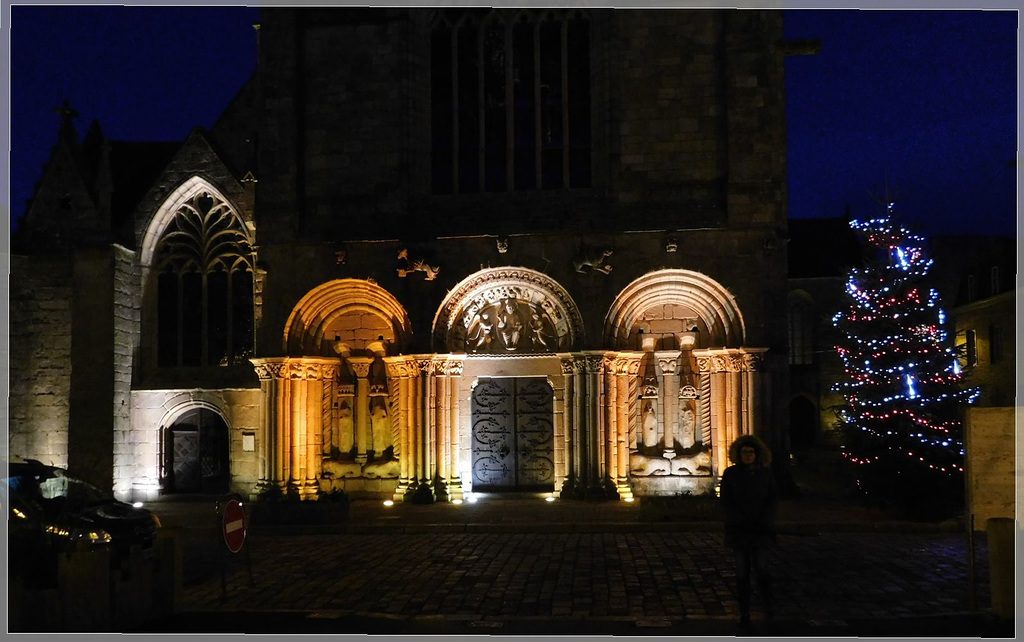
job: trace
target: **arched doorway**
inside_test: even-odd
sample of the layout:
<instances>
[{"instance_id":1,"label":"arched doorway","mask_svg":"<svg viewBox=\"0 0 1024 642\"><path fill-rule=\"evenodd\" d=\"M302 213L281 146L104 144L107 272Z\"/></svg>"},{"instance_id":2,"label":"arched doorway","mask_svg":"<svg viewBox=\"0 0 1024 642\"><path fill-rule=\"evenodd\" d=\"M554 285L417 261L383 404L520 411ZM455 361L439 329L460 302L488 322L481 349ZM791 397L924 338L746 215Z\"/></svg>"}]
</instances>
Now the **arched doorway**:
<instances>
[{"instance_id":1,"label":"arched doorway","mask_svg":"<svg viewBox=\"0 0 1024 642\"><path fill-rule=\"evenodd\" d=\"M164 491L174 493L223 493L228 491L230 482L229 459L229 435L228 428L223 418L211 409L199 407L191 409L179 415L165 431L164 446Z\"/></svg>"}]
</instances>

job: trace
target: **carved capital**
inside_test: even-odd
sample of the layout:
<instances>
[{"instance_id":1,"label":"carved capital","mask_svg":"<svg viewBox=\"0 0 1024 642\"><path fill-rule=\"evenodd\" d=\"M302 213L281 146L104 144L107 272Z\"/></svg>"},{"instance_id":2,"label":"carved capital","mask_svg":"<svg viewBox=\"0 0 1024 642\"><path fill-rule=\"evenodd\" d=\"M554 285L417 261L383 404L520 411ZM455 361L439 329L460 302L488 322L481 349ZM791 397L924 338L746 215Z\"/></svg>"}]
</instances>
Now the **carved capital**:
<instances>
[{"instance_id":1,"label":"carved capital","mask_svg":"<svg viewBox=\"0 0 1024 642\"><path fill-rule=\"evenodd\" d=\"M679 373L679 363L677 358L671 357L659 357L657 361L660 372L664 375L675 375Z\"/></svg>"},{"instance_id":2,"label":"carved capital","mask_svg":"<svg viewBox=\"0 0 1024 642\"><path fill-rule=\"evenodd\" d=\"M570 375L574 373L575 369L575 359L571 358L561 358L560 361L562 372L565 375Z\"/></svg>"},{"instance_id":3,"label":"carved capital","mask_svg":"<svg viewBox=\"0 0 1024 642\"><path fill-rule=\"evenodd\" d=\"M765 360L763 354L754 354L748 353L743 355L747 369L753 371L763 371L765 368Z\"/></svg>"},{"instance_id":4,"label":"carved capital","mask_svg":"<svg viewBox=\"0 0 1024 642\"><path fill-rule=\"evenodd\" d=\"M588 355L584 356L585 372L592 374L601 372L601 368L604 360L604 355Z\"/></svg>"},{"instance_id":5,"label":"carved capital","mask_svg":"<svg viewBox=\"0 0 1024 642\"><path fill-rule=\"evenodd\" d=\"M353 357L348 359L348 362L358 378L367 378L372 363L372 359L365 357Z\"/></svg>"},{"instance_id":6,"label":"carved capital","mask_svg":"<svg viewBox=\"0 0 1024 642\"><path fill-rule=\"evenodd\" d=\"M280 379L284 378L287 364L281 361L274 361L262 359L251 359L250 361L253 365L255 371L258 377L261 381L266 380Z\"/></svg>"},{"instance_id":7,"label":"carved capital","mask_svg":"<svg viewBox=\"0 0 1024 642\"><path fill-rule=\"evenodd\" d=\"M464 368L464 361L461 359L449 359L447 362L447 370L449 375L454 376L461 376Z\"/></svg>"},{"instance_id":8,"label":"carved capital","mask_svg":"<svg viewBox=\"0 0 1024 642\"><path fill-rule=\"evenodd\" d=\"M703 374L705 373L709 373L711 368L711 359L708 357L698 357L697 360L698 368L698 372Z\"/></svg>"}]
</instances>

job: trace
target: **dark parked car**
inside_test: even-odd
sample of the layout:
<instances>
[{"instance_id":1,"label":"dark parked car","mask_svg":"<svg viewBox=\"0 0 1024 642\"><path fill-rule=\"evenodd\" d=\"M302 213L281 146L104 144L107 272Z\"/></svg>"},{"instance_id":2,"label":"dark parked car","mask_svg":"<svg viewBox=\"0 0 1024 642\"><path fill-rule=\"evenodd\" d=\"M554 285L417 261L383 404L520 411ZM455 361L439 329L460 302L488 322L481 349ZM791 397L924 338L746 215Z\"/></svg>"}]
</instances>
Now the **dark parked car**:
<instances>
[{"instance_id":1,"label":"dark parked car","mask_svg":"<svg viewBox=\"0 0 1024 642\"><path fill-rule=\"evenodd\" d=\"M9 463L7 475L0 483L0 495L8 509L10 571L12 575L40 573L45 576L54 569L57 555L82 550L96 550L104 546L116 554L110 556L115 566L136 546L150 553L160 524L157 517L147 510L116 500L111 493L104 491L63 469L29 460Z\"/></svg>"}]
</instances>

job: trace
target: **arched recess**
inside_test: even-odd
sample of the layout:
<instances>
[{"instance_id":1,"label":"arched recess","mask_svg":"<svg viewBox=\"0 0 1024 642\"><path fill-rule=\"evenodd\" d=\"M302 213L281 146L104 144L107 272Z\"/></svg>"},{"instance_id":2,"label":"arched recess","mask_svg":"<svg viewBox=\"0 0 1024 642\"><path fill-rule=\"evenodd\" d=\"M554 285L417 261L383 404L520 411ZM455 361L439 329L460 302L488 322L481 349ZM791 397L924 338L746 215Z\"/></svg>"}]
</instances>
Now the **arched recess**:
<instances>
[{"instance_id":1,"label":"arched recess","mask_svg":"<svg viewBox=\"0 0 1024 642\"><path fill-rule=\"evenodd\" d=\"M433 322L432 345L437 352L460 352L490 354L545 353L579 349L584 337L582 318L575 303L566 290L545 274L527 268L506 266L481 270L464 279L451 290L440 306Z\"/></svg>"},{"instance_id":2,"label":"arched recess","mask_svg":"<svg viewBox=\"0 0 1024 642\"><path fill-rule=\"evenodd\" d=\"M685 325L696 326L700 332L699 347L739 347L745 344L745 327L743 318L732 294L718 282L699 272L681 269L667 269L649 273L639 278L622 290L610 307L605 319L604 336L607 344L616 349L637 349L636 334L644 323L662 322L663 331L671 330L672 322L676 322L680 331L691 329L677 322L685 321ZM670 315L665 312L667 306L675 309ZM648 332L658 333L658 327L652 327Z\"/></svg>"},{"instance_id":3,"label":"arched recess","mask_svg":"<svg viewBox=\"0 0 1024 642\"><path fill-rule=\"evenodd\" d=\"M338 279L320 285L305 295L293 309L285 325L283 348L289 356L337 356L332 345L336 335L351 348L358 351L367 350L379 337L395 346L395 351L400 354L411 337L411 325L406 310L392 294L375 283L359 279Z\"/></svg>"},{"instance_id":4,"label":"arched recess","mask_svg":"<svg viewBox=\"0 0 1024 642\"><path fill-rule=\"evenodd\" d=\"M230 483L230 457L229 453L230 431L228 422L221 410L212 404L201 402L193 402L174 408L161 422L161 480L166 493L223 493L228 491Z\"/></svg>"}]
</instances>

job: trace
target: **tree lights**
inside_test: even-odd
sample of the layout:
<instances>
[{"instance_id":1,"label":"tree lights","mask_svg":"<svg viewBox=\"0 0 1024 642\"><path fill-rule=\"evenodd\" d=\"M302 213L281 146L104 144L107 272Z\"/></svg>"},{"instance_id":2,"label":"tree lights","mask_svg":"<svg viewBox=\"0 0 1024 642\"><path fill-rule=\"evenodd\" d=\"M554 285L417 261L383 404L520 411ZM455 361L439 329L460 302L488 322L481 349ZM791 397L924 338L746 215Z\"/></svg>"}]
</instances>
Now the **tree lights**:
<instances>
[{"instance_id":1,"label":"tree lights","mask_svg":"<svg viewBox=\"0 0 1024 642\"><path fill-rule=\"evenodd\" d=\"M844 439L844 457L853 467L859 489L874 500L890 501L915 512L935 513L933 509L957 507L962 490L963 448L960 412L963 404L973 402L978 391L961 389L961 370L944 328L945 315L940 306L938 292L923 285L932 262L925 254L924 240L893 221L892 203L884 216L865 221L852 221L850 226L862 236L868 251L863 268L850 270L846 290L849 308L836 314L832 320L840 335L836 349L844 364L844 377L832 388L846 400L838 416Z\"/></svg>"}]
</instances>

